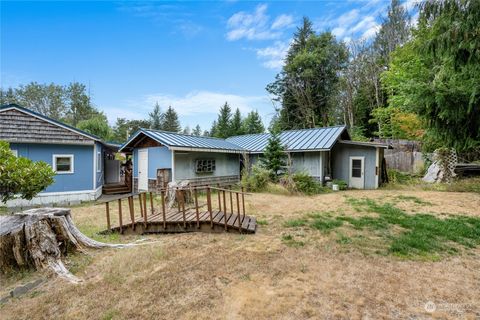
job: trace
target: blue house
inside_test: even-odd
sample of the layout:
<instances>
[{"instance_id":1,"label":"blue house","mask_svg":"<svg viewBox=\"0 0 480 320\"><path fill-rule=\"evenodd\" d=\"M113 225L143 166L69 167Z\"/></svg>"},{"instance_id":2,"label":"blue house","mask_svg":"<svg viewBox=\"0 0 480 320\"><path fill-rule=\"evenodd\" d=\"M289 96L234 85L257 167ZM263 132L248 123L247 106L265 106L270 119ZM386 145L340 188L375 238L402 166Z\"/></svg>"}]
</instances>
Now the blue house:
<instances>
[{"instance_id":1,"label":"blue house","mask_svg":"<svg viewBox=\"0 0 480 320\"><path fill-rule=\"evenodd\" d=\"M107 151L111 150L112 146L101 141L101 139L95 136L27 109L15 104L11 104L0 107L0 139L10 143L10 147L15 155L25 157L35 161L43 161L51 165L55 172L54 183L36 197L30 201L19 199L8 201L7 206L27 206L57 203L71 203L94 200L101 196L104 182L104 158Z\"/></svg>"}]
</instances>

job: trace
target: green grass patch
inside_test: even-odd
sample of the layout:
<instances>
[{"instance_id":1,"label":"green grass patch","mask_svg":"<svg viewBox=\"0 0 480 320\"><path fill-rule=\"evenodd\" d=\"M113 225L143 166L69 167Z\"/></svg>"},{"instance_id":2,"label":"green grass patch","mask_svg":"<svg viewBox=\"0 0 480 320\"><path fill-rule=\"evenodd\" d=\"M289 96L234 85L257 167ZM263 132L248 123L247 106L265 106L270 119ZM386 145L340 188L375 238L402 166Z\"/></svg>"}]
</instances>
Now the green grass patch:
<instances>
[{"instance_id":1,"label":"green grass patch","mask_svg":"<svg viewBox=\"0 0 480 320\"><path fill-rule=\"evenodd\" d=\"M269 224L267 220L263 220L259 219L258 221L257 219L257 224L260 225L265 226L263 225L267 225Z\"/></svg>"},{"instance_id":2,"label":"green grass patch","mask_svg":"<svg viewBox=\"0 0 480 320\"><path fill-rule=\"evenodd\" d=\"M302 247L306 244L302 241L297 240L290 234L286 234L282 235L282 241L286 246L297 248Z\"/></svg>"},{"instance_id":3,"label":"green grass patch","mask_svg":"<svg viewBox=\"0 0 480 320\"><path fill-rule=\"evenodd\" d=\"M292 220L288 220L284 223L284 227L291 228L306 226L308 222L308 220L306 219L290 219Z\"/></svg>"},{"instance_id":4,"label":"green grass patch","mask_svg":"<svg viewBox=\"0 0 480 320\"><path fill-rule=\"evenodd\" d=\"M336 231L337 237L336 242L342 244L351 244L363 250L370 248L380 254L389 254L409 258L425 258L429 260L436 260L445 254L455 254L464 249L474 248L480 244L480 218L463 216L453 216L443 219L430 214L409 214L389 203L380 204L371 199L363 198L359 199L347 197L346 201L358 212L363 212L367 214L356 217L341 215L334 216L331 212L320 213L316 212L307 214L303 218L285 221L284 226L289 228L302 227L307 227L327 233L339 228L353 228L357 234L347 238L340 231ZM418 203L423 201L415 197L405 197L401 200L413 201Z\"/></svg>"},{"instance_id":5,"label":"green grass patch","mask_svg":"<svg viewBox=\"0 0 480 320\"><path fill-rule=\"evenodd\" d=\"M432 203L425 201L417 197L413 196L400 195L396 197L397 200L406 201L411 201L417 204L422 205L432 205Z\"/></svg>"}]
</instances>

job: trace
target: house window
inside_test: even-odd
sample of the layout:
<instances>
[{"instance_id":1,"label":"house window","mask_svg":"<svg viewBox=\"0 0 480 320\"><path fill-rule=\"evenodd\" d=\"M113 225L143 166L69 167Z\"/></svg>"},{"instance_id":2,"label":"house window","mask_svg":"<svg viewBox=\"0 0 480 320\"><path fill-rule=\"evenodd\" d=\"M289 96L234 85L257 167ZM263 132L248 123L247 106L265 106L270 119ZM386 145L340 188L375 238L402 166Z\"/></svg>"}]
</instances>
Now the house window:
<instances>
[{"instance_id":1,"label":"house window","mask_svg":"<svg viewBox=\"0 0 480 320\"><path fill-rule=\"evenodd\" d=\"M15 157L18 157L18 150L12 149L11 150L11 151Z\"/></svg>"},{"instance_id":2,"label":"house window","mask_svg":"<svg viewBox=\"0 0 480 320\"><path fill-rule=\"evenodd\" d=\"M102 170L102 161L101 152L97 152L97 172L101 172Z\"/></svg>"},{"instance_id":3,"label":"house window","mask_svg":"<svg viewBox=\"0 0 480 320\"><path fill-rule=\"evenodd\" d=\"M215 160L209 160L203 159L201 160L196 160L196 173L210 173L214 172L216 168L215 165Z\"/></svg>"},{"instance_id":4,"label":"house window","mask_svg":"<svg viewBox=\"0 0 480 320\"><path fill-rule=\"evenodd\" d=\"M67 174L74 173L74 156L72 155L53 155L53 167L54 171L58 174Z\"/></svg>"}]
</instances>

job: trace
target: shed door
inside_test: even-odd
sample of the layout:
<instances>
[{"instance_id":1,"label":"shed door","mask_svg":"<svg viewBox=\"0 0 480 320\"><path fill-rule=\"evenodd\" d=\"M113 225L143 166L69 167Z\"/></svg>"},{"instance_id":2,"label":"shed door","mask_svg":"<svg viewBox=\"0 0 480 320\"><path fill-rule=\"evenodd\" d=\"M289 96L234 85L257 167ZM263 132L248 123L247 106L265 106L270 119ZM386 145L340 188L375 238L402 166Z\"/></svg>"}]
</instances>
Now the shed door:
<instances>
[{"instance_id":1,"label":"shed door","mask_svg":"<svg viewBox=\"0 0 480 320\"><path fill-rule=\"evenodd\" d=\"M138 154L138 188L139 190L148 191L148 149L139 149Z\"/></svg>"},{"instance_id":2,"label":"shed door","mask_svg":"<svg viewBox=\"0 0 480 320\"><path fill-rule=\"evenodd\" d=\"M350 157L349 176L349 187L359 189L364 189L365 186L364 181L364 157Z\"/></svg>"}]
</instances>

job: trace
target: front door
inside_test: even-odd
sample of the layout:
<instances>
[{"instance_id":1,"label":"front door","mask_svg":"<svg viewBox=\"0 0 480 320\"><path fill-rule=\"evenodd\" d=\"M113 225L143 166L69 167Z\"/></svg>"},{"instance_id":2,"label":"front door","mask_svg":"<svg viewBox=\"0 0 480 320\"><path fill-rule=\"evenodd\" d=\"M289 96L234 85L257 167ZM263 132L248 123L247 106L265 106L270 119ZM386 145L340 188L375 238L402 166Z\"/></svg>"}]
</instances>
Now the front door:
<instances>
[{"instance_id":1,"label":"front door","mask_svg":"<svg viewBox=\"0 0 480 320\"><path fill-rule=\"evenodd\" d=\"M350 157L349 176L349 187L352 188L360 189L364 189L365 186L364 181L364 157Z\"/></svg>"},{"instance_id":2,"label":"front door","mask_svg":"<svg viewBox=\"0 0 480 320\"><path fill-rule=\"evenodd\" d=\"M138 186L139 192L140 190L147 191L148 191L148 149L139 149L138 154Z\"/></svg>"}]
</instances>

